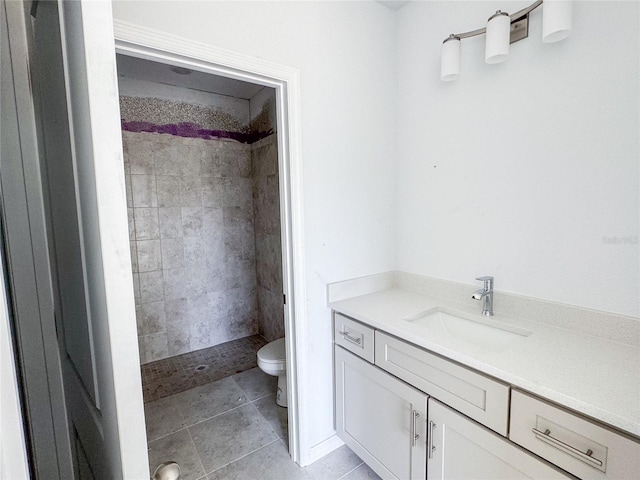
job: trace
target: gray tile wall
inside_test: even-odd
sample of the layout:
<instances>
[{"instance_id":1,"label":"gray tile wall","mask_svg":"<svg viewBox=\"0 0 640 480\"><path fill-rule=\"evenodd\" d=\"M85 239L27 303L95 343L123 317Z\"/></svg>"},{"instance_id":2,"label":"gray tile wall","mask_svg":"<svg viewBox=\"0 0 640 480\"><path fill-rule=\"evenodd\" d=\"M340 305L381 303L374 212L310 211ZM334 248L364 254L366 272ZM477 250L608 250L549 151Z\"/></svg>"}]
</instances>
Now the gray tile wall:
<instances>
[{"instance_id":1,"label":"gray tile wall","mask_svg":"<svg viewBox=\"0 0 640 480\"><path fill-rule=\"evenodd\" d=\"M141 364L218 344L258 332L258 303L256 267L251 147L237 142L188 138L175 136L123 131L128 212Z\"/></svg>"},{"instance_id":2,"label":"gray tile wall","mask_svg":"<svg viewBox=\"0 0 640 480\"><path fill-rule=\"evenodd\" d=\"M257 273L258 313L259 332L269 341L284 337L282 260L279 191L279 179L277 149L277 136L274 134L252 144L253 193Z\"/></svg>"}]
</instances>

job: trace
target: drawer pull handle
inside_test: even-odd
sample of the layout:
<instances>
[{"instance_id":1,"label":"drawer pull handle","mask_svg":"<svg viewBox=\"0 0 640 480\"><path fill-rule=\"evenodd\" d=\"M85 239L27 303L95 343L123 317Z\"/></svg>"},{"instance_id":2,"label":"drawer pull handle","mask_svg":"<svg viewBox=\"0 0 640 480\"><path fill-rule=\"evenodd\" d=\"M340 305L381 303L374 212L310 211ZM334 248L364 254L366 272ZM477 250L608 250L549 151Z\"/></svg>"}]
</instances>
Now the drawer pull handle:
<instances>
[{"instance_id":1,"label":"drawer pull handle","mask_svg":"<svg viewBox=\"0 0 640 480\"><path fill-rule=\"evenodd\" d=\"M420 415L416 410L412 410L411 429L410 435L411 437L411 446L415 448L417 440L421 437L416 432L416 421L420 416Z\"/></svg>"},{"instance_id":2,"label":"drawer pull handle","mask_svg":"<svg viewBox=\"0 0 640 480\"><path fill-rule=\"evenodd\" d=\"M344 331L340 332L344 339L349 341L359 346L361 346L362 343L362 339L351 336L348 331Z\"/></svg>"},{"instance_id":3,"label":"drawer pull handle","mask_svg":"<svg viewBox=\"0 0 640 480\"><path fill-rule=\"evenodd\" d=\"M574 456L581 460L585 461L598 466L602 468L603 462L592 456L593 452L590 448L585 452L584 452L566 443L551 436L551 432L546 428L544 432L532 427L532 431L537 438Z\"/></svg>"},{"instance_id":4,"label":"drawer pull handle","mask_svg":"<svg viewBox=\"0 0 640 480\"><path fill-rule=\"evenodd\" d=\"M432 421L429 422L428 449L428 457L429 459L433 458L433 452L435 452L437 446L433 445L434 435L434 429L436 428L436 424Z\"/></svg>"}]
</instances>

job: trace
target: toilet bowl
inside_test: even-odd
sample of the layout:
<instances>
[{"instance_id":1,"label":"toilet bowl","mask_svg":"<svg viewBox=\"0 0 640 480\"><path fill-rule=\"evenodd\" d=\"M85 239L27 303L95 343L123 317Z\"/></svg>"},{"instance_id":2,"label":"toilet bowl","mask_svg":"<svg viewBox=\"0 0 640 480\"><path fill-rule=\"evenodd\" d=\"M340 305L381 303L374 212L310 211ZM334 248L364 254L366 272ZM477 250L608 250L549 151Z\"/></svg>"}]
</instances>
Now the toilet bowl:
<instances>
[{"instance_id":1,"label":"toilet bowl","mask_svg":"<svg viewBox=\"0 0 640 480\"><path fill-rule=\"evenodd\" d=\"M260 369L267 374L278 377L278 382L276 396L276 403L280 406L287 407L287 389L286 366L286 359L284 337L269 343L258 350L257 355L257 362Z\"/></svg>"}]
</instances>

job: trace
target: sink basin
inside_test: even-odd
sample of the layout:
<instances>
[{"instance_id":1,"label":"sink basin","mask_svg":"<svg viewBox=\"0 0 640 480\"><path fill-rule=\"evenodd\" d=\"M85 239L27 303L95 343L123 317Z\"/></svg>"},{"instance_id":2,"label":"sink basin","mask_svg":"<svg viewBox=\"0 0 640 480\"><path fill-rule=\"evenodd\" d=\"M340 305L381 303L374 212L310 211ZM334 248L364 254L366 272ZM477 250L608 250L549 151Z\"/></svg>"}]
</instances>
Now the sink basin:
<instances>
[{"instance_id":1,"label":"sink basin","mask_svg":"<svg viewBox=\"0 0 640 480\"><path fill-rule=\"evenodd\" d=\"M500 352L517 344L533 333L530 331L515 327L490 319L478 318L468 315L453 312L437 307L403 319L428 330L435 336L444 336L457 342L461 342L489 351Z\"/></svg>"}]
</instances>

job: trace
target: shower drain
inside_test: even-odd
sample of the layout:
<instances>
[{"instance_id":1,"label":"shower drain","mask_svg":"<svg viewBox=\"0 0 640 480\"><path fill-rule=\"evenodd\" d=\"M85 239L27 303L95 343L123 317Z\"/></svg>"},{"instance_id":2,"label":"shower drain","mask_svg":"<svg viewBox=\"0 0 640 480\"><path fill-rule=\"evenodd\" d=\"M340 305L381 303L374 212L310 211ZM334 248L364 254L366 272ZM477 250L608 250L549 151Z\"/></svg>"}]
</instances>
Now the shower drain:
<instances>
[{"instance_id":1,"label":"shower drain","mask_svg":"<svg viewBox=\"0 0 640 480\"><path fill-rule=\"evenodd\" d=\"M195 371L202 371L207 369L208 367L208 365L197 365L199 366L195 367Z\"/></svg>"}]
</instances>

